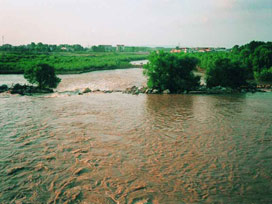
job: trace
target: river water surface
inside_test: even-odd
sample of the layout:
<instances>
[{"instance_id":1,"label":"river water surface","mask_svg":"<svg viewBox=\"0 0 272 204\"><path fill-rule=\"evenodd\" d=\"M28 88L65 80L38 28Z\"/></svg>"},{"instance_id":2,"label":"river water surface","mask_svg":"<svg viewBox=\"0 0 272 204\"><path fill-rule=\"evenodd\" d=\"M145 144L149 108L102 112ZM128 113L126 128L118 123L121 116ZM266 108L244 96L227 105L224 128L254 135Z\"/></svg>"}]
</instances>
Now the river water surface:
<instances>
[{"instance_id":1,"label":"river water surface","mask_svg":"<svg viewBox=\"0 0 272 204\"><path fill-rule=\"evenodd\" d=\"M133 85L141 86L147 83L140 69L128 69L97 72L77 75L64 75L56 93L47 95L25 96L0 94L0 203L43 203L132 204L233 203L272 203L272 93L265 93L228 95L131 95L119 93L106 94L97 92L83 95L71 94L78 90L86 88L105 90L113 89L122 90ZM18 81L24 82L21 75L0 75L0 83L12 84Z\"/></svg>"}]
</instances>

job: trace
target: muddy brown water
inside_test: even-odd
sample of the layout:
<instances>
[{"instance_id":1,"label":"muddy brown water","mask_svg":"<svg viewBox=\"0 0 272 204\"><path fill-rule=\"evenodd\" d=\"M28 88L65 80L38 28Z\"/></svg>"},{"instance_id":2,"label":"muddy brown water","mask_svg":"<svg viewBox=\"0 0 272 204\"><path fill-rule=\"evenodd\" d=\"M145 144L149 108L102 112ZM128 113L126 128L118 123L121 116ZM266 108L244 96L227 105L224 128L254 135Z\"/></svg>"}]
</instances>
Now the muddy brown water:
<instances>
[{"instance_id":1,"label":"muddy brown water","mask_svg":"<svg viewBox=\"0 0 272 204\"><path fill-rule=\"evenodd\" d=\"M0 203L70 203L103 204L148 204L217 203L272 203L272 93L265 93L228 95L140 95L136 96L119 93L106 94L92 93L81 95L71 94L74 90L86 88L113 89L124 89L132 85L140 86L146 82L139 69L130 69L61 76L63 79L56 93L47 95L23 96L0 94ZM14 79L19 80L21 76L1 75L1 78L12 84Z\"/></svg>"}]
</instances>

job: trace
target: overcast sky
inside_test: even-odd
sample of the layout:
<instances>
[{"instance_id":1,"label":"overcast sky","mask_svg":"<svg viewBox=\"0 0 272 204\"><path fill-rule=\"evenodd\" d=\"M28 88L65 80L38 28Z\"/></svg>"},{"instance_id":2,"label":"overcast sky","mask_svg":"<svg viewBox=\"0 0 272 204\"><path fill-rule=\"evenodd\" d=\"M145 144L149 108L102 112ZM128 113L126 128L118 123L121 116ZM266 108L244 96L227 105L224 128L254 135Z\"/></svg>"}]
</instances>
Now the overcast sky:
<instances>
[{"instance_id":1,"label":"overcast sky","mask_svg":"<svg viewBox=\"0 0 272 204\"><path fill-rule=\"evenodd\" d=\"M25 44L32 42L41 42L51 44L59 44L63 43L72 44L81 44L85 46L101 44L115 44L158 46L218 46L231 47L236 44L244 44L252 40L272 41L272 0L0 0L0 36L4 36L5 43L9 43L14 45Z\"/></svg>"}]
</instances>

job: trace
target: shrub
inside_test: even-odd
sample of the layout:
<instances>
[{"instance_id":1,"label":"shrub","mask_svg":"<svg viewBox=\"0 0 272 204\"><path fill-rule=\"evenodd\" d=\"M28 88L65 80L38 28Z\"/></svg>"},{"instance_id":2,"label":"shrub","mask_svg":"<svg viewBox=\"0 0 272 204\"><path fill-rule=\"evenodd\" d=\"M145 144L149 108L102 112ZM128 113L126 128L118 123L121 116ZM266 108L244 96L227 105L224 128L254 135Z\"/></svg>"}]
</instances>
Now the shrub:
<instances>
[{"instance_id":1,"label":"shrub","mask_svg":"<svg viewBox=\"0 0 272 204\"><path fill-rule=\"evenodd\" d=\"M24 75L24 76L28 81L28 82L32 84L36 84L41 88L56 88L59 83L62 80L55 75L55 69L47 64L39 64L37 65L32 67L25 70Z\"/></svg>"},{"instance_id":2,"label":"shrub","mask_svg":"<svg viewBox=\"0 0 272 204\"><path fill-rule=\"evenodd\" d=\"M233 88L237 88L241 86L246 84L247 73L245 69L241 66L239 62L232 62L230 59L226 58L223 58L216 60L212 66L207 70L206 74L206 78L207 86L209 87L220 86Z\"/></svg>"},{"instance_id":3,"label":"shrub","mask_svg":"<svg viewBox=\"0 0 272 204\"><path fill-rule=\"evenodd\" d=\"M269 69L263 69L260 73L258 72L254 72L254 76L257 81L260 82L270 82L271 84L272 80L272 67Z\"/></svg>"},{"instance_id":4,"label":"shrub","mask_svg":"<svg viewBox=\"0 0 272 204\"><path fill-rule=\"evenodd\" d=\"M177 92L186 90L190 90L194 88L199 85L200 77L194 76L193 71L196 67L198 60L192 57L186 57L179 55L167 53L161 51L159 52L154 52L150 54L149 59L149 63L146 65L144 65L144 73L148 78L147 84L149 88L157 89L161 91L168 89L172 92Z\"/></svg>"},{"instance_id":5,"label":"shrub","mask_svg":"<svg viewBox=\"0 0 272 204\"><path fill-rule=\"evenodd\" d=\"M0 93L4 92L8 90L8 86L4 84L2 85L0 85Z\"/></svg>"}]
</instances>

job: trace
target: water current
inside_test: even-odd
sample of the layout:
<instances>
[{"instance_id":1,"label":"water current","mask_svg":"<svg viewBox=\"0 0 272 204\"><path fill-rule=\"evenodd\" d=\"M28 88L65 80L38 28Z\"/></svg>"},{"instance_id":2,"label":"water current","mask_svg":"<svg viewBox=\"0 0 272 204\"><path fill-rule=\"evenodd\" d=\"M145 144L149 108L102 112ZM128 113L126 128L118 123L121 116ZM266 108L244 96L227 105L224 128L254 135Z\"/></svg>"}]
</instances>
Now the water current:
<instances>
[{"instance_id":1,"label":"water current","mask_svg":"<svg viewBox=\"0 0 272 204\"><path fill-rule=\"evenodd\" d=\"M97 72L75 75L63 75L61 83L54 94L27 96L0 94L0 203L61 203L110 204L172 204L195 203L272 203L272 93L239 94L231 95L147 95L141 94L137 96L119 93L106 94L97 92L82 95L72 94L85 88L105 90L122 90L133 85L140 86L146 83L141 69L128 69ZM10 84L24 81L21 75L0 75L0 83Z\"/></svg>"}]
</instances>

